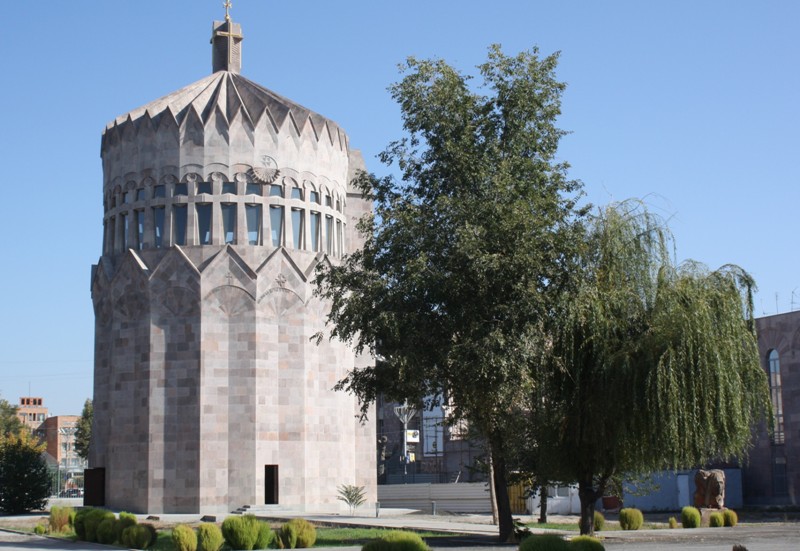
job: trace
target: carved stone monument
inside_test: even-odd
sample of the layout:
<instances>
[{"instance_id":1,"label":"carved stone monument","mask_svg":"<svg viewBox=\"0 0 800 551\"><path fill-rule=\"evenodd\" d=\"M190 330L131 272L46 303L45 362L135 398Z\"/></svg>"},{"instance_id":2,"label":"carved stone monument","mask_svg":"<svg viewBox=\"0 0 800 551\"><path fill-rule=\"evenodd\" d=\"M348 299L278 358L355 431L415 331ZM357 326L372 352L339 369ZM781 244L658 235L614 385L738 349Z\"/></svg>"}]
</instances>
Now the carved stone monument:
<instances>
[{"instance_id":1,"label":"carved stone monument","mask_svg":"<svg viewBox=\"0 0 800 551\"><path fill-rule=\"evenodd\" d=\"M695 480L696 490L694 496L694 503L696 507L705 508L724 509L725 487L725 473L721 470L704 470L700 469L695 476Z\"/></svg>"}]
</instances>

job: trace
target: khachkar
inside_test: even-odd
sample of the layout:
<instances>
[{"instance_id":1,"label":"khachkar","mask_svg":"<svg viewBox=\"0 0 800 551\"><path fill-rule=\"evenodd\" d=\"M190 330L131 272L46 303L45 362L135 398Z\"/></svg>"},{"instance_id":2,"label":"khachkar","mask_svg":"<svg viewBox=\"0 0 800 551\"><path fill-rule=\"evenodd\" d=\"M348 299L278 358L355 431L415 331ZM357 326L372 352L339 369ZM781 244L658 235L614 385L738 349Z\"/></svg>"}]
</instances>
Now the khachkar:
<instances>
[{"instance_id":1,"label":"khachkar","mask_svg":"<svg viewBox=\"0 0 800 551\"><path fill-rule=\"evenodd\" d=\"M371 207L347 184L363 163L359 152L350 149L347 136L335 123L240 76L242 32L229 18L214 23L212 44L214 74L112 121L102 137L104 224L103 255L93 270L91 287L96 319L93 445L89 465L105 475L105 505L138 512L224 512L243 506L275 503L294 509L338 508L337 485L364 485L372 501L376 500L374 426L359 424L357 404L351 396L331 389L360 360L341 342L324 340L318 345L309 339L324 327L327 306L313 295L312 277L319 262L335 262L360 243L354 222Z\"/></svg>"}]
</instances>

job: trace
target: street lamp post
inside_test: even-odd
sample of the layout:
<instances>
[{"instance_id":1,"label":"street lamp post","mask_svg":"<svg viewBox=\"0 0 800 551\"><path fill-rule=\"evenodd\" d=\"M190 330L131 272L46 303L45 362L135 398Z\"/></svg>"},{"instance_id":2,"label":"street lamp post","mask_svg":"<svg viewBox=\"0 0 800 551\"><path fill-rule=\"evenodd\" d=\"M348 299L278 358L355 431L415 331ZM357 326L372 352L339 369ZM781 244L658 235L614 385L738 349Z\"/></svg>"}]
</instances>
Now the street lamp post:
<instances>
[{"instance_id":1,"label":"street lamp post","mask_svg":"<svg viewBox=\"0 0 800 551\"><path fill-rule=\"evenodd\" d=\"M415 407L409 406L406 401L403 405L394 407L394 413L403 424L403 455L404 477L404 483L407 475L408 454L407 439L407 430L408 422L413 418L416 413Z\"/></svg>"}]
</instances>

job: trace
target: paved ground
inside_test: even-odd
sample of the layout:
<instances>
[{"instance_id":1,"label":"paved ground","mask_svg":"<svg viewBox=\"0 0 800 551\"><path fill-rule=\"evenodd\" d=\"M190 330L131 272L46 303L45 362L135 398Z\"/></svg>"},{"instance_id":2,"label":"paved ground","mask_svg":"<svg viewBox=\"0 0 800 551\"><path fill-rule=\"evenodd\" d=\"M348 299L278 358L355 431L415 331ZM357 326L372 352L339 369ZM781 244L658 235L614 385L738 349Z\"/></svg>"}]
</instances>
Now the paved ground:
<instances>
[{"instance_id":1,"label":"paved ground","mask_svg":"<svg viewBox=\"0 0 800 551\"><path fill-rule=\"evenodd\" d=\"M675 529L643 530L632 532L615 531L599 533L608 551L668 551L683 550L692 551L731 550L734 544L744 544L749 551L797 551L800 547L800 522L760 522L756 523L743 523L733 528L719 529L702 528L691 530ZM512 545L499 545L496 540L497 528L492 525L488 515L441 515L437 516L414 514L408 510L384 510L378 518L373 515L348 516L333 514L285 514L272 511L252 511L258 516L278 520L300 516L319 524L334 525L380 527L399 529L405 528L454 533L453 537L431 539L430 543L434 549L474 551L491 547L511 551L517 547ZM105 546L67 541L5 531L0 531L0 551L30 550L95 551L109 548ZM191 523L199 521L199 515L159 515L162 522L175 523ZM552 522L577 522L577 517L559 517L552 515ZM359 547L339 547L335 551L357 551ZM216 520L221 521L223 516L218 516Z\"/></svg>"}]
</instances>

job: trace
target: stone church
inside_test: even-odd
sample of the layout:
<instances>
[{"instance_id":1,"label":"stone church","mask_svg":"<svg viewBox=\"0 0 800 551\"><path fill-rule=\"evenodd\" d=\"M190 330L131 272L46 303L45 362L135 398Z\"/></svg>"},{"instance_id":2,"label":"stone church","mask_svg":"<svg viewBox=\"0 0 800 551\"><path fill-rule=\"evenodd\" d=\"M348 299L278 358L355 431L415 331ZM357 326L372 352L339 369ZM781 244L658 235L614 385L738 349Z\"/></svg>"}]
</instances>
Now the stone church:
<instances>
[{"instance_id":1,"label":"stone church","mask_svg":"<svg viewBox=\"0 0 800 551\"><path fill-rule=\"evenodd\" d=\"M366 362L341 342L324 339L319 345L310 338L324 328L327 305L314 295L313 276L318 263L335 262L361 244L354 224L371 206L348 184L364 163L338 124L241 76L242 31L228 16L212 26L212 75L112 120L102 135L104 231L102 256L92 270L91 291L95 314L94 423L89 472L99 498L107 507L141 513L211 513L272 504L295 510L338 510L337 485L350 484L366 487L368 501L376 501L375 424L360 424L354 397L331 389L350 369Z\"/></svg>"}]
</instances>

